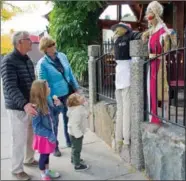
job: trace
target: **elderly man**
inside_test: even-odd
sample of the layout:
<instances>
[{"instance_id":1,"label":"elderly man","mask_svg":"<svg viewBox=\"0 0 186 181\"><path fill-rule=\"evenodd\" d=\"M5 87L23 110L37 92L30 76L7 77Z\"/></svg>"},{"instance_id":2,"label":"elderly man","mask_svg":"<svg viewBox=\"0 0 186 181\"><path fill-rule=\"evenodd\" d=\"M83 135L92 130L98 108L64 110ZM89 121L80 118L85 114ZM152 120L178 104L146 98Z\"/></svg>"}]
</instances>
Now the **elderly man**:
<instances>
[{"instance_id":1,"label":"elderly man","mask_svg":"<svg viewBox=\"0 0 186 181\"><path fill-rule=\"evenodd\" d=\"M12 163L12 173L20 180L28 180L31 178L23 171L23 163L28 166L37 166L38 162L34 160L34 152L32 148L32 143L33 133L30 115L34 115L38 113L36 111L33 104L29 103L29 96L32 83L35 79L34 68L33 64L27 54L31 49L32 43L29 37L29 33L25 31L19 31L14 34L13 38L13 42L14 50L10 54L6 55L2 61L1 67L1 71L3 83L3 89L5 100L5 104L8 114L11 125L12 142L11 147L12 155L11 159ZM24 146L25 148L25 158L24 155Z\"/></svg>"}]
</instances>

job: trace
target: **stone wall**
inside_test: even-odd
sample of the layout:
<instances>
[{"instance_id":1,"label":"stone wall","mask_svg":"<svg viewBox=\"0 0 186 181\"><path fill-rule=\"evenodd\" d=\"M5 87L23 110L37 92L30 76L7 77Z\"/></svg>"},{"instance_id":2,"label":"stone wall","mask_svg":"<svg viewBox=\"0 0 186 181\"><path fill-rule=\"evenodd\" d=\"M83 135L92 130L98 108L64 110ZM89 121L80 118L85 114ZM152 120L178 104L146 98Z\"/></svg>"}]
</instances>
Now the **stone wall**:
<instances>
[{"instance_id":1,"label":"stone wall","mask_svg":"<svg viewBox=\"0 0 186 181\"><path fill-rule=\"evenodd\" d=\"M145 167L146 173L151 179L156 180L185 180L185 129L173 125L169 125L163 126L157 130L151 128L155 125L150 125L146 123L142 123L142 136L143 150L145 162Z\"/></svg>"},{"instance_id":2,"label":"stone wall","mask_svg":"<svg viewBox=\"0 0 186 181\"><path fill-rule=\"evenodd\" d=\"M116 114L116 104L108 104L107 102L103 101L101 101L94 105L94 117L95 129L95 133L104 141L111 147L112 145L112 139L114 135L114 126Z\"/></svg>"},{"instance_id":3,"label":"stone wall","mask_svg":"<svg viewBox=\"0 0 186 181\"><path fill-rule=\"evenodd\" d=\"M160 128L156 130L156 126L150 124L145 122L140 124L141 130L142 139L143 153L142 157L144 157L145 171L148 177L154 180L185 180L185 129L172 125L164 125ZM94 105L94 113L95 133L105 142L112 148L112 143L114 135L114 130L116 115L116 104L110 104L105 101L101 101ZM125 157L125 155L120 154L121 158Z\"/></svg>"},{"instance_id":4,"label":"stone wall","mask_svg":"<svg viewBox=\"0 0 186 181\"><path fill-rule=\"evenodd\" d=\"M185 180L185 129L175 126L167 124L159 128L155 125L144 123L144 111L143 104L144 106L143 89L143 65L145 58L147 55L147 47L143 46L143 42L135 40L130 42L130 54L132 58L131 63L131 101L132 105L131 120L131 143L129 150L124 147L120 156L125 160L132 164L135 168L141 170L145 167L146 173L152 180ZM89 57L89 102L91 115L90 118L90 129L96 133L99 137L109 145L113 147L114 130L116 115L116 104L110 104L104 101L97 102L96 87L96 62L101 48L97 45L93 45L88 47Z\"/></svg>"}]
</instances>

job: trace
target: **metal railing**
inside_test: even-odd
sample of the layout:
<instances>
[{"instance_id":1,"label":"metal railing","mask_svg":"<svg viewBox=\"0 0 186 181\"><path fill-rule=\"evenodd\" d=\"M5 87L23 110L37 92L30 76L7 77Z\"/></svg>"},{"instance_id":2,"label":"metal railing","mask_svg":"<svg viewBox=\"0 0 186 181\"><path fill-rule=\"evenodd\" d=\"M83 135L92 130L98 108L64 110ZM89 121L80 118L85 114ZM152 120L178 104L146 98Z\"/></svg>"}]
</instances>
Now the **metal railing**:
<instances>
[{"instance_id":1,"label":"metal railing","mask_svg":"<svg viewBox=\"0 0 186 181\"><path fill-rule=\"evenodd\" d=\"M157 118L160 122L168 122L185 128L186 118L186 48L179 48L166 52L156 53L154 58L145 61L144 66L144 96L145 106L144 111L146 120L148 120L149 116ZM115 70L116 64L114 56L111 52L113 47L113 41L105 41L102 45L102 56L99 57L96 62L97 98L99 100L103 99L107 99L111 100L115 102ZM151 71L155 71L155 89L154 93L155 99L155 111L150 111L149 107L151 103L147 100L150 98L151 99L153 92L147 91L147 88L150 88L148 83L147 81L149 72L150 72L152 63L154 62L156 69ZM158 69L160 65L161 69L159 76ZM167 88L167 93L165 92L165 88ZM184 40L186 46L186 38ZM186 36L186 31L185 33L185 38ZM160 78L162 80L159 82ZM156 60L160 60L159 62Z\"/></svg>"},{"instance_id":2,"label":"metal railing","mask_svg":"<svg viewBox=\"0 0 186 181\"><path fill-rule=\"evenodd\" d=\"M158 50L157 43L155 46L156 52L157 52L153 58L148 60L144 64L144 90L145 106L144 104L145 109L144 111L146 120L153 119L156 123L156 121L170 123L185 128L186 120L186 47L180 48L166 52L159 53ZM184 40L186 46L186 31Z\"/></svg>"},{"instance_id":3,"label":"metal railing","mask_svg":"<svg viewBox=\"0 0 186 181\"><path fill-rule=\"evenodd\" d=\"M99 100L103 98L105 99L109 99L113 101L115 101L115 69L116 63L114 57L111 53L106 53L97 59L96 64L96 68L97 92L97 99Z\"/></svg>"},{"instance_id":4,"label":"metal railing","mask_svg":"<svg viewBox=\"0 0 186 181\"><path fill-rule=\"evenodd\" d=\"M88 69L87 71L83 73L81 77L77 77L77 80L81 88L86 90L87 92L89 88L88 72ZM87 65L88 67L88 64Z\"/></svg>"}]
</instances>

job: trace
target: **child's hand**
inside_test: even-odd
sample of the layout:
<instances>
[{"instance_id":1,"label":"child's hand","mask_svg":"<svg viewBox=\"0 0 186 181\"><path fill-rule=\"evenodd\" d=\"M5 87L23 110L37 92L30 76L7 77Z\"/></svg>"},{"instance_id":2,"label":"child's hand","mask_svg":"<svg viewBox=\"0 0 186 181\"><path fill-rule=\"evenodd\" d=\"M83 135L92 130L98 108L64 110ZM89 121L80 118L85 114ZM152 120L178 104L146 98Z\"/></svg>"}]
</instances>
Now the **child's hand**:
<instances>
[{"instance_id":1,"label":"child's hand","mask_svg":"<svg viewBox=\"0 0 186 181\"><path fill-rule=\"evenodd\" d=\"M54 95L54 97L53 95L54 103L56 106L60 106L62 103L61 102L58 98L58 97Z\"/></svg>"}]
</instances>

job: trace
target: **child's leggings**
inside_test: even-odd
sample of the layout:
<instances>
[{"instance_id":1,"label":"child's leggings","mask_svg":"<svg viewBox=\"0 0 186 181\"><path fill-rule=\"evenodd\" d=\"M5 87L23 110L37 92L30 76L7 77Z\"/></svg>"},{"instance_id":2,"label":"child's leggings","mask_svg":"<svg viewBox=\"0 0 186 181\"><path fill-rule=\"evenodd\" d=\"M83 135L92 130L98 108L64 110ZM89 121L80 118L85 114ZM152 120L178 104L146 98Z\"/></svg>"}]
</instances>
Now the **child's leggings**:
<instances>
[{"instance_id":1,"label":"child's leggings","mask_svg":"<svg viewBox=\"0 0 186 181\"><path fill-rule=\"evenodd\" d=\"M40 154L39 163L39 169L41 170L45 170L45 165L49 164L49 155L51 154Z\"/></svg>"}]
</instances>

